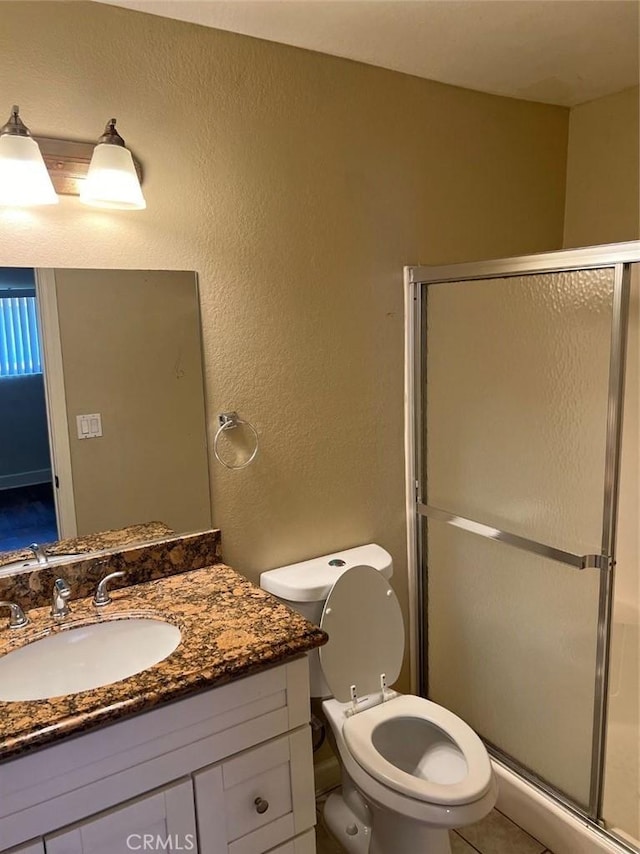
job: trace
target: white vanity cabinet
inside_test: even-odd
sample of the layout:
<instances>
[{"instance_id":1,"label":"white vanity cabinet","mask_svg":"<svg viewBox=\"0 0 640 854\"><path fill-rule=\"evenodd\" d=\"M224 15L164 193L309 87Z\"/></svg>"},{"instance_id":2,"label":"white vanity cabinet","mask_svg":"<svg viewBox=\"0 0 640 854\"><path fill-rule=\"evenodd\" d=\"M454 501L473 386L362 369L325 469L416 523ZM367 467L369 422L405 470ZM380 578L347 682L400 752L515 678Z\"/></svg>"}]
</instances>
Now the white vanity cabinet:
<instances>
[{"instance_id":1,"label":"white vanity cabinet","mask_svg":"<svg viewBox=\"0 0 640 854\"><path fill-rule=\"evenodd\" d=\"M301 657L281 665L25 755L0 765L0 853L23 854L126 854L137 851L191 852L210 854L315 854L315 807L309 705L307 658Z\"/></svg>"}]
</instances>

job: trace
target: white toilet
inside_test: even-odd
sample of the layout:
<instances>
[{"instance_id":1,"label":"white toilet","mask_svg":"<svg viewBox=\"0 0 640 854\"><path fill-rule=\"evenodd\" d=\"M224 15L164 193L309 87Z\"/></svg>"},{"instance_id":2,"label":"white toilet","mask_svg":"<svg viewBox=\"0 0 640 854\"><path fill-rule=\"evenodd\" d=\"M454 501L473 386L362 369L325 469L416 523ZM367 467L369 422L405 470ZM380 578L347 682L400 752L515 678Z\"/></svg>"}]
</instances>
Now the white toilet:
<instances>
[{"instance_id":1,"label":"white toilet","mask_svg":"<svg viewBox=\"0 0 640 854\"><path fill-rule=\"evenodd\" d=\"M310 654L311 697L325 697L322 707L331 728L330 736L342 765L342 791L327 798L324 816L329 828L346 850L355 854L450 854L448 830L478 821L490 811L496 802L497 789L486 748L471 728L453 713L421 697L399 694L386 688L399 676L404 650L404 628L400 605L387 580L392 574L392 557L378 545L371 544L262 573L261 586L328 632L329 643Z\"/></svg>"}]
</instances>

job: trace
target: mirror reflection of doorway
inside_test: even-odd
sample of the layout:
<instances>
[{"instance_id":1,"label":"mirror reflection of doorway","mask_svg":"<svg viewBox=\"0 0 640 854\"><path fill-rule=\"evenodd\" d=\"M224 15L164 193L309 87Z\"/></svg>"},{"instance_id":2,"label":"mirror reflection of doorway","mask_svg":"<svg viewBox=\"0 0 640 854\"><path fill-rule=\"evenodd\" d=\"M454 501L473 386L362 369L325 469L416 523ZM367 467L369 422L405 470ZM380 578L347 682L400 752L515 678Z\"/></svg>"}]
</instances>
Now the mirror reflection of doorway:
<instances>
[{"instance_id":1,"label":"mirror reflection of doorway","mask_svg":"<svg viewBox=\"0 0 640 854\"><path fill-rule=\"evenodd\" d=\"M34 543L47 543L58 539L42 357L34 270L25 268L0 268L0 551L19 549Z\"/></svg>"},{"instance_id":2,"label":"mirror reflection of doorway","mask_svg":"<svg viewBox=\"0 0 640 854\"><path fill-rule=\"evenodd\" d=\"M42 268L23 270L0 266L0 284L13 289L4 295L8 299L22 285L21 295L29 294L31 309L17 334L13 317L0 334L0 349L13 350L16 334L32 346L39 345L39 368L35 357L19 376L0 376L1 392L29 380L40 387L41 447L48 452L45 461L20 465L19 472L47 469L40 479L53 494L57 530L20 531L20 546L69 539L149 521L160 521L176 532L208 529L212 523L197 276L193 271L56 269ZM23 406L0 399L0 421L3 428L24 411ZM16 463L17 449L0 434L0 465ZM11 546L0 537L0 554L16 545L13 533L22 526L5 521L5 534L11 537ZM31 494L33 511L44 506L43 489ZM14 357L4 372L12 375L19 359ZM49 517L53 522L53 510L48 500ZM25 423L32 429L35 422L31 417Z\"/></svg>"}]
</instances>

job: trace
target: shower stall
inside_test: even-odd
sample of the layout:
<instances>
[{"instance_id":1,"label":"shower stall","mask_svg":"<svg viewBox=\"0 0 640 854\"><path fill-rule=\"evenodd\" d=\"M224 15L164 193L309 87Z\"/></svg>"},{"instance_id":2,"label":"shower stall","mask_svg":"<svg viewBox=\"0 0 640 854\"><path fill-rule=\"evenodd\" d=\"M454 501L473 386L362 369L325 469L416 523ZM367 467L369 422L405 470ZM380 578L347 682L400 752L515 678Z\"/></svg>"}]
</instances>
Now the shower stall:
<instances>
[{"instance_id":1,"label":"shower stall","mask_svg":"<svg viewBox=\"0 0 640 854\"><path fill-rule=\"evenodd\" d=\"M566 843L565 851L639 851L640 732L638 726L638 298L640 241L444 267L410 267L405 270L406 338L406 461L414 675L417 691L460 715L482 736L490 752L505 794L512 783L539 805L536 819L527 828L540 838L540 812L547 803L554 822L565 820L586 832L585 840ZM558 827L541 840L551 848L572 836ZM526 802L516 818L526 825Z\"/></svg>"}]
</instances>

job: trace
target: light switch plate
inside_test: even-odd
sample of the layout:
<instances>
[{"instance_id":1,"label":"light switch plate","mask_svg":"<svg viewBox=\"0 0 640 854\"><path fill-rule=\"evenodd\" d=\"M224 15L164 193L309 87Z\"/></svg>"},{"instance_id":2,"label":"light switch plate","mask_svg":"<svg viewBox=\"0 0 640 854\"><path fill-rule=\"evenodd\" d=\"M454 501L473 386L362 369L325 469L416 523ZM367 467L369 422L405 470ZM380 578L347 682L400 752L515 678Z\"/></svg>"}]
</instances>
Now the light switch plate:
<instances>
[{"instance_id":1,"label":"light switch plate","mask_svg":"<svg viewBox=\"0 0 640 854\"><path fill-rule=\"evenodd\" d=\"M101 414L96 413L92 414L80 415L76 416L77 424L77 433L79 439L97 438L102 436L102 429Z\"/></svg>"}]
</instances>

